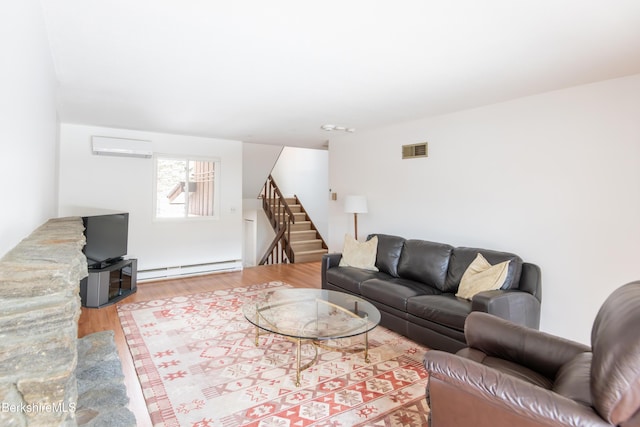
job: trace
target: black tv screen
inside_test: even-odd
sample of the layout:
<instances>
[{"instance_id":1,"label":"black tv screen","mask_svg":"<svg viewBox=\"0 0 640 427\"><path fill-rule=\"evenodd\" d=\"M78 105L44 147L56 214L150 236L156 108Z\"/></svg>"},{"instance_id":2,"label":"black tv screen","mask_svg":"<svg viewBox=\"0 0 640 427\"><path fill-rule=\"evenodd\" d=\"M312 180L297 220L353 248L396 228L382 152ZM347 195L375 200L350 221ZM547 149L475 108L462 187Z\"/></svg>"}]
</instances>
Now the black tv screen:
<instances>
[{"instance_id":1,"label":"black tv screen","mask_svg":"<svg viewBox=\"0 0 640 427\"><path fill-rule=\"evenodd\" d=\"M83 221L85 229L86 244L84 248L84 252L90 267L99 267L110 263L119 260L127 254L128 233L128 213L118 213L114 214L100 215L83 217Z\"/></svg>"}]
</instances>

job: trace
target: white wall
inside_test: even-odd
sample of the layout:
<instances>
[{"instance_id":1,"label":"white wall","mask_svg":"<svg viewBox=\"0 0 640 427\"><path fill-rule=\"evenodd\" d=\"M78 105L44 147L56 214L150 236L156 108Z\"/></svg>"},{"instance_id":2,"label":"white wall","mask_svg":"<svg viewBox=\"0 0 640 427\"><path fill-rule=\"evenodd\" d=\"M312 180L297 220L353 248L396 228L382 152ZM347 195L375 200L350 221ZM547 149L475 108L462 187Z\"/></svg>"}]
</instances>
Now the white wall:
<instances>
[{"instance_id":1,"label":"white wall","mask_svg":"<svg viewBox=\"0 0 640 427\"><path fill-rule=\"evenodd\" d=\"M2 2L0 6L0 43L2 78L0 82L0 179L3 188L0 214L0 257L49 218L54 217L57 211L57 135L58 123L55 104L55 94L56 82L47 39L45 33L41 3L37 0L24 0L13 2Z\"/></svg>"},{"instance_id":2,"label":"white wall","mask_svg":"<svg viewBox=\"0 0 640 427\"><path fill-rule=\"evenodd\" d=\"M245 222L243 256L243 265L246 267L256 266L260 261L275 237L275 232L264 211L262 204L262 200L256 199L243 199L243 217Z\"/></svg>"},{"instance_id":3,"label":"white wall","mask_svg":"<svg viewBox=\"0 0 640 427\"><path fill-rule=\"evenodd\" d=\"M452 114L429 118L382 129L374 132L349 135L330 141L330 187L340 195L349 193L366 194L370 213L358 216L361 235L377 232L438 241L461 246L474 246L514 252L541 267L543 276L543 297L541 329L583 342L589 342L591 324L599 306L614 288L640 277L638 242L640 236L640 75L576 87ZM351 228L353 219L342 212L341 198L330 204L329 244L332 251L341 250L343 234ZM401 145L429 141L429 158L401 160Z\"/></svg>"},{"instance_id":4,"label":"white wall","mask_svg":"<svg viewBox=\"0 0 640 427\"><path fill-rule=\"evenodd\" d=\"M261 144L243 142L243 199L251 199L256 200L260 194L269 175L270 174L284 147L280 146Z\"/></svg>"},{"instance_id":5,"label":"white wall","mask_svg":"<svg viewBox=\"0 0 640 427\"><path fill-rule=\"evenodd\" d=\"M328 152L325 150L285 147L279 157L271 173L281 191L285 197L296 195L299 199L315 225L322 237L326 240L328 235L328 203L329 197L328 174Z\"/></svg>"},{"instance_id":6,"label":"white wall","mask_svg":"<svg viewBox=\"0 0 640 427\"><path fill-rule=\"evenodd\" d=\"M67 124L62 124L60 140L60 215L72 214L86 207L126 211L130 213L129 234L129 257L137 257L139 270L235 260L240 260L242 256L242 143L237 141L143 132ZM91 153L91 135L151 140L154 153L217 157L221 159L220 188L220 218L190 221L153 221L153 173L154 163L152 159L103 156L96 156Z\"/></svg>"}]
</instances>

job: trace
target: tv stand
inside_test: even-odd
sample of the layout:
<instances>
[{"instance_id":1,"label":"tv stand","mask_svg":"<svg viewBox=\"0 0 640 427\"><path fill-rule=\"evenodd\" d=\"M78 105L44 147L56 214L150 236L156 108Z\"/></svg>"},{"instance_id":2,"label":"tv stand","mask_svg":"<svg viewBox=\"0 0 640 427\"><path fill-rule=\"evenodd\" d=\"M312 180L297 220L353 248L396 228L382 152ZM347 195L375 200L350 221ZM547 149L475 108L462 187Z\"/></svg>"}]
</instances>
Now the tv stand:
<instances>
[{"instance_id":1,"label":"tv stand","mask_svg":"<svg viewBox=\"0 0 640 427\"><path fill-rule=\"evenodd\" d=\"M88 277L81 280L80 287L80 293L82 306L90 308L99 308L113 304L123 299L137 291L137 259L123 259L105 266L95 267L88 268Z\"/></svg>"},{"instance_id":2,"label":"tv stand","mask_svg":"<svg viewBox=\"0 0 640 427\"><path fill-rule=\"evenodd\" d=\"M88 267L89 271L96 270L104 269L116 264L124 260L123 257L121 257L116 259L112 259L108 261L96 262L90 263Z\"/></svg>"}]
</instances>

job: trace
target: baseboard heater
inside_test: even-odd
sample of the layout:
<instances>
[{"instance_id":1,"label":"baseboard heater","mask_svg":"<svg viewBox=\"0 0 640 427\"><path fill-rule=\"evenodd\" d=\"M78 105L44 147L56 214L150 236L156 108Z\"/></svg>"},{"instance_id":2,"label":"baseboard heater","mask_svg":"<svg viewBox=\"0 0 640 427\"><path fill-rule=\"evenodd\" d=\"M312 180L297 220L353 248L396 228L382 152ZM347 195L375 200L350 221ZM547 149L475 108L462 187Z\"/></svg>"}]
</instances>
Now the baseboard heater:
<instances>
[{"instance_id":1,"label":"baseboard heater","mask_svg":"<svg viewBox=\"0 0 640 427\"><path fill-rule=\"evenodd\" d=\"M220 272L233 271L237 271L242 270L242 260L230 260L218 262L198 264L164 267L150 269L138 270L137 282L166 278L173 278L198 275Z\"/></svg>"}]
</instances>

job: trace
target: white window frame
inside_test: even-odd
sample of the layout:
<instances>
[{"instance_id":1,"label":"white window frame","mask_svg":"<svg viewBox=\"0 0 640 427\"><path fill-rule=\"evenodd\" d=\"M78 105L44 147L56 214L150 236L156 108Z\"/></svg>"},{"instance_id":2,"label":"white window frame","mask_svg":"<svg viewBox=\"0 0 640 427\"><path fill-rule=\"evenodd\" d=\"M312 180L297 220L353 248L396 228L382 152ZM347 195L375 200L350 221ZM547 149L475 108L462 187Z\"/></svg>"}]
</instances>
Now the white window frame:
<instances>
[{"instance_id":1,"label":"white window frame","mask_svg":"<svg viewBox=\"0 0 640 427\"><path fill-rule=\"evenodd\" d=\"M153 209L152 213L153 221L165 222L200 221L220 220L220 193L221 159L217 157L168 154L154 154L153 179ZM190 162L195 161L214 162L214 170L213 207L214 215L206 216L189 216L187 209L188 204L185 199L185 212L184 216L176 217L158 217L158 199L158 162L161 160L168 160L185 161Z\"/></svg>"}]
</instances>

